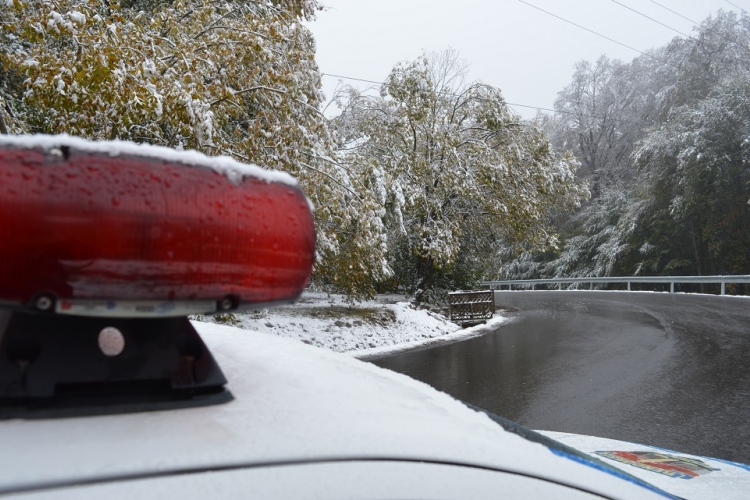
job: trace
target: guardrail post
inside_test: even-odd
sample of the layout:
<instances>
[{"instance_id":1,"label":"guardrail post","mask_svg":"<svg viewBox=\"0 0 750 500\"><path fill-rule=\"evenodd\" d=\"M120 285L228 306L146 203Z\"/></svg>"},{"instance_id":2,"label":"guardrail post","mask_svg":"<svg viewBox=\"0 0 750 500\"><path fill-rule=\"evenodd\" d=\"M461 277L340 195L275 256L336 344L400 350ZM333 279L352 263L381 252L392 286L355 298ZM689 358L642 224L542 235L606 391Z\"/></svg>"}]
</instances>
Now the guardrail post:
<instances>
[{"instance_id":1,"label":"guardrail post","mask_svg":"<svg viewBox=\"0 0 750 500\"><path fill-rule=\"evenodd\" d=\"M631 283L629 282L627 282L627 291L631 291Z\"/></svg>"},{"instance_id":2,"label":"guardrail post","mask_svg":"<svg viewBox=\"0 0 750 500\"><path fill-rule=\"evenodd\" d=\"M674 293L674 282L670 282L670 293Z\"/></svg>"},{"instance_id":3,"label":"guardrail post","mask_svg":"<svg viewBox=\"0 0 750 500\"><path fill-rule=\"evenodd\" d=\"M593 281L591 282L590 283L590 288L588 289L593 290L593 285L594 285Z\"/></svg>"},{"instance_id":4,"label":"guardrail post","mask_svg":"<svg viewBox=\"0 0 750 500\"><path fill-rule=\"evenodd\" d=\"M725 288L726 282L722 281L721 284L721 295L725 295Z\"/></svg>"}]
</instances>

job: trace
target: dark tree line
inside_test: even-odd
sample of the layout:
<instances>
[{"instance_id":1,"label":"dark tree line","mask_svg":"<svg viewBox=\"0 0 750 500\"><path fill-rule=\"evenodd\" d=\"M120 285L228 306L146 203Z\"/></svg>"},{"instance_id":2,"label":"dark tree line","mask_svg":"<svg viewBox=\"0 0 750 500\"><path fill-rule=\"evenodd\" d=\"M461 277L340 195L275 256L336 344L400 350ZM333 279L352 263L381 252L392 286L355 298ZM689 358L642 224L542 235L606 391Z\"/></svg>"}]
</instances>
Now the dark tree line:
<instances>
[{"instance_id":1,"label":"dark tree line","mask_svg":"<svg viewBox=\"0 0 750 500\"><path fill-rule=\"evenodd\" d=\"M750 18L721 11L698 26L692 38L680 38L627 64L602 57L594 63L578 63L571 83L558 94L555 117L539 117L557 148L572 150L581 163L579 178L587 182L593 197L572 216L559 216L554 221L564 238L556 252L511 254L507 252L501 275L511 277L750 274L750 54Z\"/></svg>"}]
</instances>

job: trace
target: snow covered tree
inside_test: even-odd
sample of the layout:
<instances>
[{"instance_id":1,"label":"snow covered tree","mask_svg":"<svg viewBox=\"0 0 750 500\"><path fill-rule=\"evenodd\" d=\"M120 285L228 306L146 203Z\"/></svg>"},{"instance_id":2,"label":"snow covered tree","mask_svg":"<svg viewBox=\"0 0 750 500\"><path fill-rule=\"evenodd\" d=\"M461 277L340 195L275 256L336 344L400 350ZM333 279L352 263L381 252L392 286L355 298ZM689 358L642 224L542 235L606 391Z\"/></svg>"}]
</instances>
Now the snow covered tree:
<instances>
[{"instance_id":1,"label":"snow covered tree","mask_svg":"<svg viewBox=\"0 0 750 500\"><path fill-rule=\"evenodd\" d=\"M571 84L559 92L555 104L557 114L546 123L545 130L549 132L553 142L557 147L568 149L582 162L577 177L587 180L594 200L602 191L632 181L635 171L630 156L636 142L642 138L647 128L653 124L657 108L655 95L661 86L660 63L651 57L645 56L627 64L601 56L594 64L584 61L577 63Z\"/></svg>"},{"instance_id":2,"label":"snow covered tree","mask_svg":"<svg viewBox=\"0 0 750 500\"><path fill-rule=\"evenodd\" d=\"M252 157L258 163L287 169L295 167L295 159L320 141L324 121L319 117L320 81L314 59L314 41L299 21L312 14L315 2L211 2L204 0L182 0L152 4L152 9L140 10L123 5L95 0L28 1L5 2L2 8L2 63L7 72L23 76L22 108L16 111L15 130L54 133L64 132L96 139L124 139Z\"/></svg>"},{"instance_id":3,"label":"snow covered tree","mask_svg":"<svg viewBox=\"0 0 750 500\"><path fill-rule=\"evenodd\" d=\"M379 97L367 96L351 90L336 125L337 139L351 168L369 177L379 191L387 211L385 219L390 237L392 264L412 270L412 281L404 284L415 292L418 302L425 298L424 293L437 287L442 273L455 267L463 259L492 252L492 243L502 239L539 248L556 244L555 236L547 223L547 215L552 208L569 208L580 202L586 192L573 181L577 163L570 155L557 153L539 129L522 121L509 110L499 90L479 82L467 83L465 66L453 51L426 55L413 62L398 64L389 75Z\"/></svg>"},{"instance_id":4,"label":"snow covered tree","mask_svg":"<svg viewBox=\"0 0 750 500\"><path fill-rule=\"evenodd\" d=\"M743 72L713 89L708 97L690 106L681 106L673 111L668 121L654 130L641 144L634 157L649 178L649 224L661 228L649 232L643 246L656 249L663 248L663 238L671 239L670 251L653 256L648 263L653 271L664 271L694 274L744 274L750 271L750 157L747 139L750 135L750 72Z\"/></svg>"},{"instance_id":5,"label":"snow covered tree","mask_svg":"<svg viewBox=\"0 0 750 500\"><path fill-rule=\"evenodd\" d=\"M568 147L582 160L581 179L589 182L595 196L571 217L556 220L563 238L561 254L526 256L503 267L512 276L584 276L595 275L747 273L750 249L747 228L747 170L744 163L747 111L747 82L750 65L750 18L720 11L716 16L706 19L691 38L676 38L670 44L624 64L601 59L595 64L579 63L572 83L559 94L556 106L559 115L542 121L557 147Z\"/></svg>"},{"instance_id":6,"label":"snow covered tree","mask_svg":"<svg viewBox=\"0 0 750 500\"><path fill-rule=\"evenodd\" d=\"M720 11L716 16L705 20L691 40L674 40L666 50L679 69L672 81L659 92L659 120L640 143L633 157L641 169L647 210L642 215L640 237L632 242L644 254L636 269L652 273L681 274L744 274L750 271L750 241L747 230L749 226L750 174L747 164L747 145L750 98L750 46L746 43L750 32L750 18Z\"/></svg>"},{"instance_id":7,"label":"snow covered tree","mask_svg":"<svg viewBox=\"0 0 750 500\"><path fill-rule=\"evenodd\" d=\"M543 256L547 261L536 268L543 276L601 276L620 273L627 256L632 249L628 241L633 231L631 223L643 207L638 198L639 182L637 168L631 157L636 144L656 121L659 110L658 91L674 76L674 68L661 62L665 49L658 49L627 64L601 57L595 63L581 62L577 64L571 84L560 92L555 103L557 115L544 119L542 125L558 148L568 148L583 162L577 178L587 183L592 193L592 199L569 217L559 217L557 222L562 238L562 252L556 256Z\"/></svg>"},{"instance_id":8,"label":"snow covered tree","mask_svg":"<svg viewBox=\"0 0 750 500\"><path fill-rule=\"evenodd\" d=\"M0 3L0 128L10 133L33 132L66 133L92 139L121 139L201 151L213 155L223 154L271 168L285 170L299 178L315 206L319 245L317 274L323 273L328 281L357 296L372 289L363 285L385 265L377 242L381 232L373 222L371 193L354 193L352 177L332 156L328 124L319 109L322 98L313 37L301 21L312 18L318 6L317 0L266 0L262 1L158 0L9 0Z\"/></svg>"}]
</instances>

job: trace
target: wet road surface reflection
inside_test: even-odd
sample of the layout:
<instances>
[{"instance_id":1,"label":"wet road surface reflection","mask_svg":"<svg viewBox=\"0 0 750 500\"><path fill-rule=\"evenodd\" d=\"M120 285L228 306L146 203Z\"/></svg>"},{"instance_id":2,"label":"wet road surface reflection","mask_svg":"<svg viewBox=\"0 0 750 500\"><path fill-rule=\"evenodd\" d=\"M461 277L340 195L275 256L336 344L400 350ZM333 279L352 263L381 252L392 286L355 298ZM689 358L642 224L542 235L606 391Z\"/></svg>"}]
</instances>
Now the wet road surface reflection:
<instances>
[{"instance_id":1,"label":"wet road surface reflection","mask_svg":"<svg viewBox=\"0 0 750 500\"><path fill-rule=\"evenodd\" d=\"M508 314L513 320L491 334L461 342L420 351L409 352L373 361L377 365L409 375L451 395L534 429L578 433L631 441L748 463L750 459L750 299L676 294L597 292L499 292L495 303L519 310Z\"/></svg>"}]
</instances>

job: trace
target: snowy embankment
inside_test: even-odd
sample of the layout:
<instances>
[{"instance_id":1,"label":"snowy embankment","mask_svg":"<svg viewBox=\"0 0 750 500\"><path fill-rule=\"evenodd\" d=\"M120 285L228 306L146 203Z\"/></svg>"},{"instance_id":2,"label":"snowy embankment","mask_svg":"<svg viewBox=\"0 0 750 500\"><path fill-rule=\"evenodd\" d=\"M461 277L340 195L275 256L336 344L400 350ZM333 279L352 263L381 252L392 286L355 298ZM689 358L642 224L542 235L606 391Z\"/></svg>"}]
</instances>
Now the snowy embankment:
<instances>
[{"instance_id":1,"label":"snowy embankment","mask_svg":"<svg viewBox=\"0 0 750 500\"><path fill-rule=\"evenodd\" d=\"M342 296L319 293L305 293L297 303L269 309L209 317L197 317L199 321L227 324L243 329L268 333L299 340L305 343L348 354L361 359L367 359L401 351L452 342L484 334L505 322L507 318L497 315L486 324L463 329L441 315L425 310L417 310L401 296L380 296L375 300L352 304L347 304Z\"/></svg>"}]
</instances>

